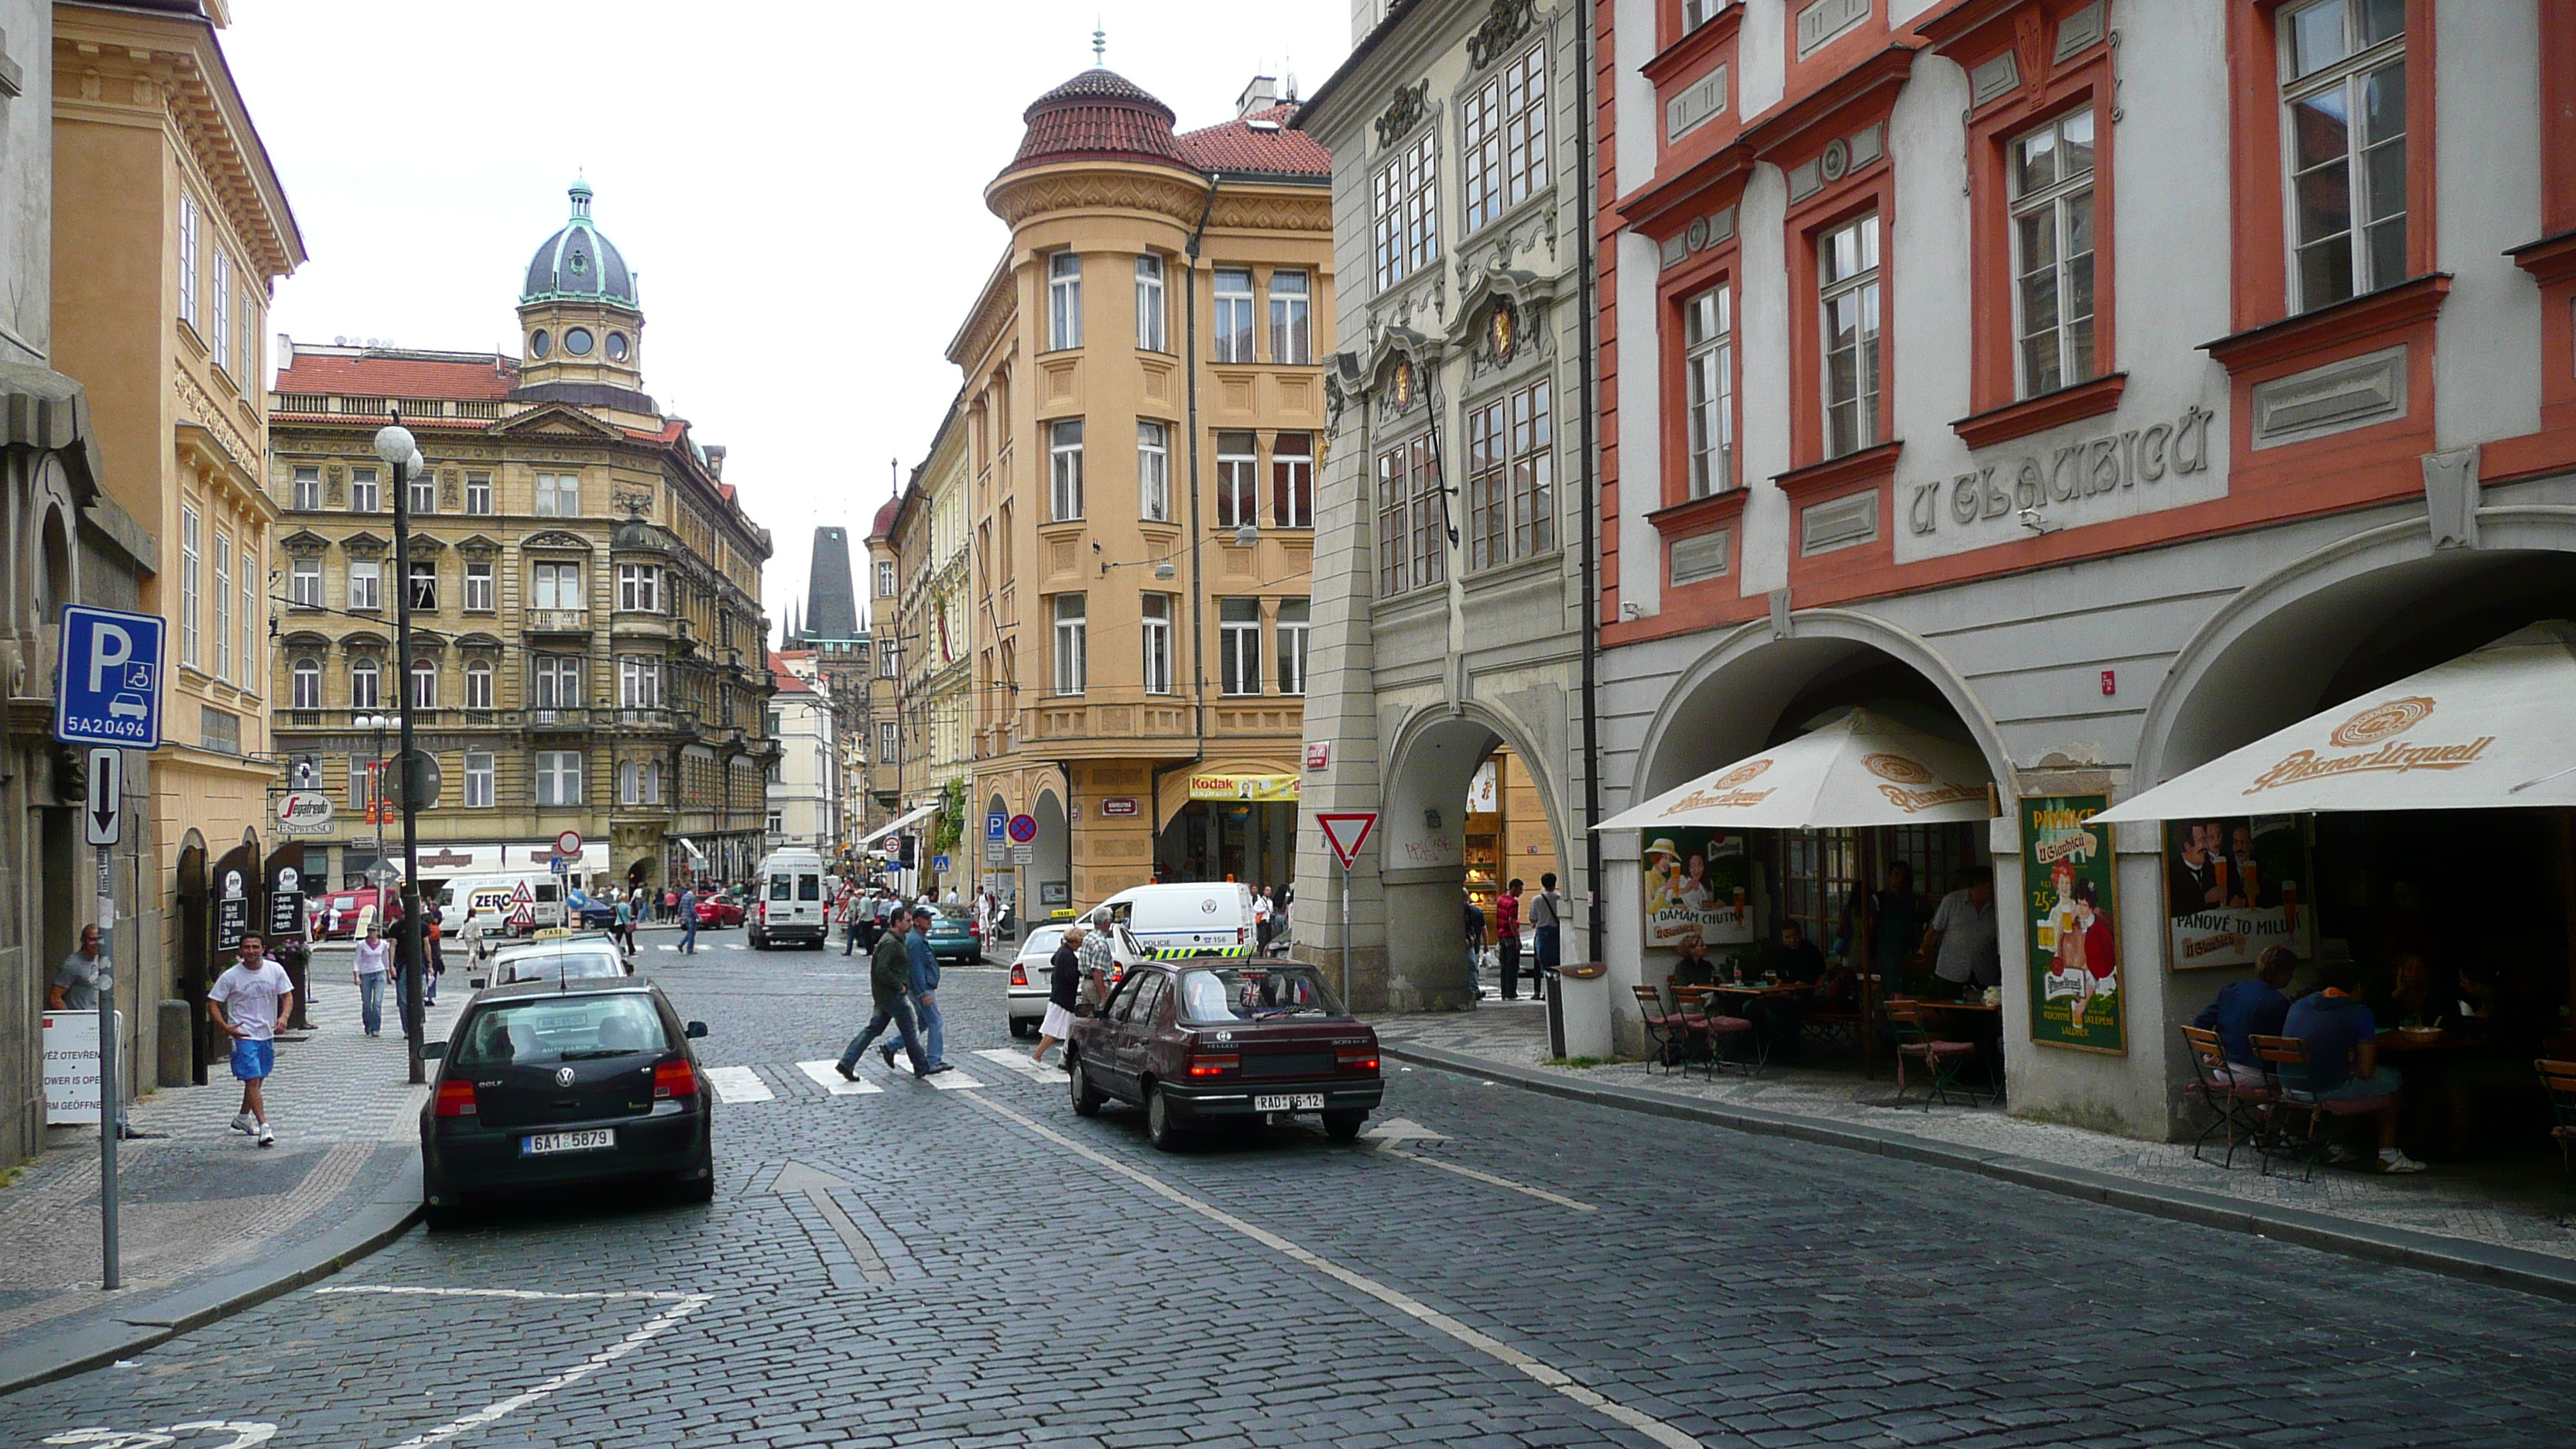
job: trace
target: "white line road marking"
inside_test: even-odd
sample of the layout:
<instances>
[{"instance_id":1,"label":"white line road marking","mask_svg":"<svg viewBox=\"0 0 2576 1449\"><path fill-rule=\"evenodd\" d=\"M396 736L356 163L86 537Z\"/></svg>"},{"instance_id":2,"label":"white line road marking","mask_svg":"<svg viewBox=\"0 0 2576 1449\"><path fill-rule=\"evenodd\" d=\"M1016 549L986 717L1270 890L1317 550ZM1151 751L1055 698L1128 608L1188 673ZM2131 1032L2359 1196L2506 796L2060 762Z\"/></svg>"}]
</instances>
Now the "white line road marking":
<instances>
[{"instance_id":1,"label":"white line road marking","mask_svg":"<svg viewBox=\"0 0 2576 1449\"><path fill-rule=\"evenodd\" d=\"M1360 1134L1362 1139L1386 1144L1410 1140L1433 1141L1447 1141L1447 1137L1409 1119L1394 1118L1384 1120Z\"/></svg>"},{"instance_id":2,"label":"white line road marking","mask_svg":"<svg viewBox=\"0 0 2576 1449\"><path fill-rule=\"evenodd\" d=\"M962 1071L953 1069L923 1078L931 1087L941 1090L966 1090L977 1089L987 1086L985 1082Z\"/></svg>"},{"instance_id":3,"label":"white line road marking","mask_svg":"<svg viewBox=\"0 0 2576 1449\"><path fill-rule=\"evenodd\" d=\"M1041 1065L1032 1061L1027 1051L1007 1048L977 1050L975 1055L1010 1070L1043 1082L1060 1085L1064 1080L1064 1073L1052 1065Z\"/></svg>"},{"instance_id":4,"label":"white line road marking","mask_svg":"<svg viewBox=\"0 0 2576 1449\"><path fill-rule=\"evenodd\" d=\"M311 1290L317 1294L363 1294L405 1296L486 1297L536 1301L608 1301L631 1300L678 1302L689 1298L707 1296L669 1291L605 1291L551 1292L532 1290L379 1285L326 1285Z\"/></svg>"},{"instance_id":5,"label":"white line road marking","mask_svg":"<svg viewBox=\"0 0 2576 1449\"><path fill-rule=\"evenodd\" d=\"M1376 1149L1383 1155L1397 1158L1445 1171L1520 1193L1580 1212L1591 1213L1598 1210L1594 1205L1457 1164L1422 1156L1401 1149L1382 1141Z\"/></svg>"},{"instance_id":6,"label":"white line road marking","mask_svg":"<svg viewBox=\"0 0 2576 1449\"><path fill-rule=\"evenodd\" d=\"M706 1068L706 1074L716 1089L720 1101L726 1103L742 1103L774 1100L775 1094L751 1066L725 1066Z\"/></svg>"},{"instance_id":7,"label":"white line road marking","mask_svg":"<svg viewBox=\"0 0 2576 1449\"><path fill-rule=\"evenodd\" d=\"M882 1092L883 1088L863 1078L856 1080L843 1080L837 1069L837 1062L832 1060L798 1062L796 1067L835 1096L877 1094Z\"/></svg>"},{"instance_id":8,"label":"white line road marking","mask_svg":"<svg viewBox=\"0 0 2576 1449\"><path fill-rule=\"evenodd\" d=\"M1660 1420L1613 1401L1574 1381L1569 1375L1387 1285L1335 1263L1295 1243L1168 1184L1144 1170L1122 1163L988 1097L969 1097L969 1101L1181 1207L1228 1228L1356 1290L1630 1428L1668 1449L1706 1449L1704 1443Z\"/></svg>"}]
</instances>

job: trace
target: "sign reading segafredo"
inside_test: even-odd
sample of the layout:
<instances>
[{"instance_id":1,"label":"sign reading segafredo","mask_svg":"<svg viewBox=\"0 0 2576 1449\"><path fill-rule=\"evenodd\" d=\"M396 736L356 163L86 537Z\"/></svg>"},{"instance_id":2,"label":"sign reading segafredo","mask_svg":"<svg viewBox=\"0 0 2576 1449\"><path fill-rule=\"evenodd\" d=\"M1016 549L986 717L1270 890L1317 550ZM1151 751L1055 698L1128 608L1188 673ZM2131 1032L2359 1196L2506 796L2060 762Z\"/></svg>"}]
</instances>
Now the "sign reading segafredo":
<instances>
[{"instance_id":1,"label":"sign reading segafredo","mask_svg":"<svg viewBox=\"0 0 2576 1449\"><path fill-rule=\"evenodd\" d=\"M1908 528L1899 543L1899 558L1953 553L2085 524L2209 500L2225 494L2224 474L2212 470L2215 414L2194 402L2173 418L2075 436L2043 435L1967 455L1971 468L1948 477L1899 483Z\"/></svg>"}]
</instances>

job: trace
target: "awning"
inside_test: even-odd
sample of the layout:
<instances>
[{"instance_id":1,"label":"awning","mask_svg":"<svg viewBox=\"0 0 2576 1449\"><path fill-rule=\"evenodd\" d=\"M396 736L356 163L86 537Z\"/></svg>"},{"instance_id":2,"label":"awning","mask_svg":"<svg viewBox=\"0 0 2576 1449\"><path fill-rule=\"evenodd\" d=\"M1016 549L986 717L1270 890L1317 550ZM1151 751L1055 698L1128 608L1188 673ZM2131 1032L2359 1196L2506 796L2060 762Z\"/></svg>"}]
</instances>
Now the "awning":
<instances>
[{"instance_id":1,"label":"awning","mask_svg":"<svg viewBox=\"0 0 2576 1449\"><path fill-rule=\"evenodd\" d=\"M1191 800L1250 802L1296 802L1299 798L1300 776L1292 773L1244 772L1192 773L1188 780L1188 793Z\"/></svg>"},{"instance_id":2,"label":"awning","mask_svg":"<svg viewBox=\"0 0 2576 1449\"><path fill-rule=\"evenodd\" d=\"M1809 829L1986 820L1991 773L1979 752L1857 708L1840 719L1775 748L1727 766L1630 809L1594 827L1598 830L1655 830L1669 827Z\"/></svg>"},{"instance_id":3,"label":"awning","mask_svg":"<svg viewBox=\"0 0 2576 1449\"><path fill-rule=\"evenodd\" d=\"M886 824L859 837L860 843L864 845L899 832L905 827L921 820L936 812L939 806L935 803L911 811Z\"/></svg>"},{"instance_id":4,"label":"awning","mask_svg":"<svg viewBox=\"0 0 2576 1449\"><path fill-rule=\"evenodd\" d=\"M702 864L707 860L704 852L689 839L685 837L676 837L687 856L692 860Z\"/></svg>"},{"instance_id":5,"label":"awning","mask_svg":"<svg viewBox=\"0 0 2576 1449\"><path fill-rule=\"evenodd\" d=\"M2436 667L2347 701L2181 775L2093 818L2097 821L2155 820L2319 812L2576 806L2576 668L2576 622L2539 622Z\"/></svg>"}]
</instances>

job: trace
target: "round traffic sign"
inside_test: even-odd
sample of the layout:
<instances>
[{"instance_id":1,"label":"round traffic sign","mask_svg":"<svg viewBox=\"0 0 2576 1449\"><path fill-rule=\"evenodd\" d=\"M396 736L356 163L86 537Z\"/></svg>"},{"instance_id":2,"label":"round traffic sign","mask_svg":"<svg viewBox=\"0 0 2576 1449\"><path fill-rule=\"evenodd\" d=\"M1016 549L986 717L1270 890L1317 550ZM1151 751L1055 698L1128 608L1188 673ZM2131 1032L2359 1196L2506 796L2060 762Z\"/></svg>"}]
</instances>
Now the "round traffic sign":
<instances>
[{"instance_id":1,"label":"round traffic sign","mask_svg":"<svg viewBox=\"0 0 2576 1449\"><path fill-rule=\"evenodd\" d=\"M576 830L567 830L556 836L555 849L559 855L579 855L583 848L583 838Z\"/></svg>"},{"instance_id":2,"label":"round traffic sign","mask_svg":"<svg viewBox=\"0 0 2576 1449\"><path fill-rule=\"evenodd\" d=\"M1035 841L1038 834L1038 825L1033 816L1026 814L1012 816L1008 825L1009 838L1014 842L1025 844Z\"/></svg>"}]
</instances>

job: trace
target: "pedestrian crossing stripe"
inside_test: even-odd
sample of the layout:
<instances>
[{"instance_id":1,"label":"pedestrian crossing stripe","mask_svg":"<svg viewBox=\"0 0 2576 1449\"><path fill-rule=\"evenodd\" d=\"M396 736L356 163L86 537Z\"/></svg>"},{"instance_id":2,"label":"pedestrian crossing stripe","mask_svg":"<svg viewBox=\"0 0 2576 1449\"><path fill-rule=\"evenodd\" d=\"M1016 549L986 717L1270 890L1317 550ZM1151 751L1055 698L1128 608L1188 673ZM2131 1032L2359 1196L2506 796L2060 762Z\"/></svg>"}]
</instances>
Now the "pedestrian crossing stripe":
<instances>
[{"instance_id":1,"label":"pedestrian crossing stripe","mask_svg":"<svg viewBox=\"0 0 2576 1449\"><path fill-rule=\"evenodd\" d=\"M836 1096L876 1094L883 1092L883 1088L866 1079L846 1080L841 1077L834 1060L796 1062L797 1069L822 1086L830 1094Z\"/></svg>"},{"instance_id":2,"label":"pedestrian crossing stripe","mask_svg":"<svg viewBox=\"0 0 2576 1449\"><path fill-rule=\"evenodd\" d=\"M1062 1071L1051 1065L1042 1065L1033 1061L1027 1051L1009 1048L994 1048L975 1051L975 1055L992 1063L1036 1080L1060 1085L1064 1079Z\"/></svg>"},{"instance_id":3,"label":"pedestrian crossing stripe","mask_svg":"<svg viewBox=\"0 0 2576 1449\"><path fill-rule=\"evenodd\" d=\"M720 1101L726 1103L742 1103L774 1100L775 1094L751 1066L726 1066L705 1068L705 1073L716 1090Z\"/></svg>"}]
</instances>

